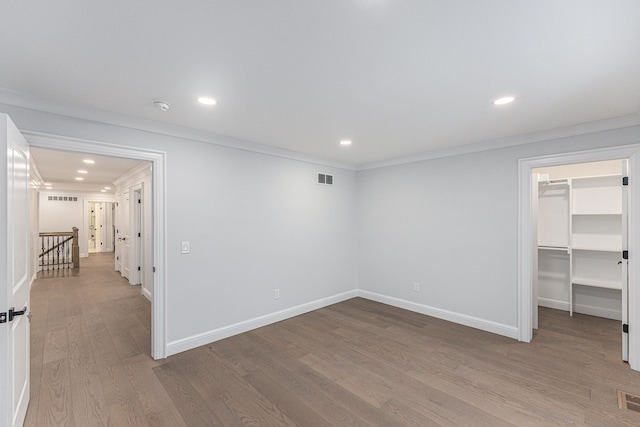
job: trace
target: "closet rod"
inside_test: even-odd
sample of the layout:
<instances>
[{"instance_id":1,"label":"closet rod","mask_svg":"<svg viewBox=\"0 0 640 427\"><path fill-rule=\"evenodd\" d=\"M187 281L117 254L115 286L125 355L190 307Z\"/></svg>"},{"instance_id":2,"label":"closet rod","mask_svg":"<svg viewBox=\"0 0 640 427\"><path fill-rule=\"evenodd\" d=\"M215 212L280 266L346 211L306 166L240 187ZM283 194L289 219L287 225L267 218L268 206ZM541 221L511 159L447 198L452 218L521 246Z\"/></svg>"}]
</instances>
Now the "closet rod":
<instances>
[{"instance_id":1,"label":"closet rod","mask_svg":"<svg viewBox=\"0 0 640 427\"><path fill-rule=\"evenodd\" d=\"M546 185L564 185L568 184L568 179L554 179L556 180L552 180L540 181L539 184Z\"/></svg>"}]
</instances>

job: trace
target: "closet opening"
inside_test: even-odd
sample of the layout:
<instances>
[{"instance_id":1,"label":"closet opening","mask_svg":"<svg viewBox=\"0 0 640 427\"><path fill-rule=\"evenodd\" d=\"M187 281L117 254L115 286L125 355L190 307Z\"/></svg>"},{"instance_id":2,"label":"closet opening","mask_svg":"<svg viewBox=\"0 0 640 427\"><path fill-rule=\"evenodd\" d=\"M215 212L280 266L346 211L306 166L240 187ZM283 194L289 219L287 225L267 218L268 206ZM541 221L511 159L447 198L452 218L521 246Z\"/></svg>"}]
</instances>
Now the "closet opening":
<instances>
[{"instance_id":1,"label":"closet opening","mask_svg":"<svg viewBox=\"0 0 640 427\"><path fill-rule=\"evenodd\" d=\"M537 327L537 315L539 306L564 311L570 317L577 313L620 321L620 331L628 319L628 259L624 258L628 250L628 185L628 161L624 159L535 168L532 172L532 182L537 183L537 270L534 279L533 311L533 327ZM622 335L622 359L628 361L628 343L627 334Z\"/></svg>"},{"instance_id":2,"label":"closet opening","mask_svg":"<svg viewBox=\"0 0 640 427\"><path fill-rule=\"evenodd\" d=\"M529 343L533 337L534 328L537 327L538 295L538 200L539 182L534 177L534 170L548 167L627 159L628 169L627 192L629 197L627 222L628 252L622 254L621 258L627 260L619 265L627 267L627 293L621 291L621 299L626 296L627 304L622 303L621 312L624 316L623 308L627 307L627 323L621 322L620 335L623 342L628 342L628 362L631 369L640 371L640 328L633 325L640 325L640 252L636 249L640 247L640 167L640 144L629 144L619 146L518 159L518 261L517 298L517 340ZM591 272L585 267L592 268L597 264L587 262L577 265L582 272ZM574 295L582 307L586 304L582 293L579 298ZM606 225L600 225L601 234L606 234ZM605 270L595 269L594 273L601 273ZM616 259L616 268L621 260ZM621 225L625 222L621 218Z\"/></svg>"}]
</instances>

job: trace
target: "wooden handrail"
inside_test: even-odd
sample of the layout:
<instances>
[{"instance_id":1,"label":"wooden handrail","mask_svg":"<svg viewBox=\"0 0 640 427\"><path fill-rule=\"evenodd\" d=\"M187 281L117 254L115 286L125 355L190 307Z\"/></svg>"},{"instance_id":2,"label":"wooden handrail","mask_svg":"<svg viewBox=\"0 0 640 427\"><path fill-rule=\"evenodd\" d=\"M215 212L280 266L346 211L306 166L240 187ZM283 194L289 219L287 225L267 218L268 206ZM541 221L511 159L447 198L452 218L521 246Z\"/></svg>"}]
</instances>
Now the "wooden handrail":
<instances>
[{"instance_id":1,"label":"wooden handrail","mask_svg":"<svg viewBox=\"0 0 640 427\"><path fill-rule=\"evenodd\" d=\"M68 236L73 237L73 231L69 232L40 232L39 235L40 237L57 236Z\"/></svg>"}]
</instances>

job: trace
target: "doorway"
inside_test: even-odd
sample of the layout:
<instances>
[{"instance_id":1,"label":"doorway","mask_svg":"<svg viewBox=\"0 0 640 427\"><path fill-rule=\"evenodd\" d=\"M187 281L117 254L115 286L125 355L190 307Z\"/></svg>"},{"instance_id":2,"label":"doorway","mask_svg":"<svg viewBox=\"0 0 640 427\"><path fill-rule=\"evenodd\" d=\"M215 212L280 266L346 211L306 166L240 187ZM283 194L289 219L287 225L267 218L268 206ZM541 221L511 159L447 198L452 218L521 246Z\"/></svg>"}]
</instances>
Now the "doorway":
<instances>
[{"instance_id":1,"label":"doorway","mask_svg":"<svg viewBox=\"0 0 640 427\"><path fill-rule=\"evenodd\" d=\"M151 235L153 248L151 256L154 271L153 278L154 291L152 297L151 320L151 354L154 359L161 359L166 357L165 300L165 257L166 247L164 233L165 226L164 211L165 167L165 152L120 146L101 142L27 132L22 132L30 146L55 150L107 156L124 158L151 162L152 168L152 186L151 190L152 208L152 218Z\"/></svg>"},{"instance_id":2,"label":"doorway","mask_svg":"<svg viewBox=\"0 0 640 427\"><path fill-rule=\"evenodd\" d=\"M533 274L533 327L537 329L538 306L564 311L569 317L577 313L620 321L627 324L627 268L628 260L623 259L623 253L627 250L627 191L623 177L627 177L628 164L626 159L537 168L533 170L533 181L538 183L537 202L537 275ZM627 334L622 334L622 360L628 360Z\"/></svg>"},{"instance_id":3,"label":"doorway","mask_svg":"<svg viewBox=\"0 0 640 427\"><path fill-rule=\"evenodd\" d=\"M113 224L113 202L95 202L89 201L87 204L87 219L88 253L109 252L113 252L113 238L112 234Z\"/></svg>"},{"instance_id":4,"label":"doorway","mask_svg":"<svg viewBox=\"0 0 640 427\"><path fill-rule=\"evenodd\" d=\"M640 247L640 223L633 213L640 209L636 202L640 200L640 185L633 185L634 182L640 182L640 145L625 146L523 159L519 160L519 205L518 258L518 337L520 341L530 342L533 336L534 316L534 308L538 306L533 296L537 297L537 291L534 287L537 271L537 222L536 218L537 208L538 182L533 180L533 171L537 168L582 163L595 162L627 158L629 162L629 189L630 199L635 202L629 204L629 226L628 230L630 254L633 254L633 248ZM628 310L629 316L627 325L640 322L640 291L637 283L638 271L638 259L631 256L629 260L628 269L629 286L628 291ZM632 369L640 371L640 331L626 328L629 344L629 363Z\"/></svg>"}]
</instances>

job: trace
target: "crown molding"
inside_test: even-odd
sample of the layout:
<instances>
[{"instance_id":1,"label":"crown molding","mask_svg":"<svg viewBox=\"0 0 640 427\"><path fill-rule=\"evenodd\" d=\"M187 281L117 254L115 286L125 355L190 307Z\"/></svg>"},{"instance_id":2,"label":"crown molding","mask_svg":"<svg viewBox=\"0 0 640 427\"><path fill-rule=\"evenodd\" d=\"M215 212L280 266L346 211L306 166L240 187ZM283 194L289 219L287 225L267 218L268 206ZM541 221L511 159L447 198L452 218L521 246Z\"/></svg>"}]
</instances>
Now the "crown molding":
<instances>
[{"instance_id":1,"label":"crown molding","mask_svg":"<svg viewBox=\"0 0 640 427\"><path fill-rule=\"evenodd\" d=\"M147 162L142 162L132 168L119 177L114 180L112 184L113 184L117 187L121 186L125 183L129 181L142 180L146 176L151 177L152 173L152 166Z\"/></svg>"},{"instance_id":2,"label":"crown molding","mask_svg":"<svg viewBox=\"0 0 640 427\"><path fill-rule=\"evenodd\" d=\"M640 112L632 114L559 128L499 139L486 141L437 150L375 162L359 165L356 170L361 171L405 164L484 151L510 147L532 143L588 134L640 125Z\"/></svg>"},{"instance_id":3,"label":"crown molding","mask_svg":"<svg viewBox=\"0 0 640 427\"><path fill-rule=\"evenodd\" d=\"M183 127L94 108L68 104L40 98L34 96L0 87L0 103L22 108L78 119L112 125L166 136L175 137L196 142L207 143L223 147L309 163L322 166L326 166L355 171L357 165L333 161L294 151L252 142L212 133ZM20 129L24 131L30 131L27 129Z\"/></svg>"},{"instance_id":4,"label":"crown molding","mask_svg":"<svg viewBox=\"0 0 640 427\"><path fill-rule=\"evenodd\" d=\"M83 120L122 127L131 129L234 149L314 164L353 171L361 171L454 156L563 138L640 125L640 112L622 116L500 139L484 141L373 162L359 165L333 161L302 153L207 132L93 108L56 102L0 87L0 103L22 108ZM28 129L20 129L28 133Z\"/></svg>"}]
</instances>

